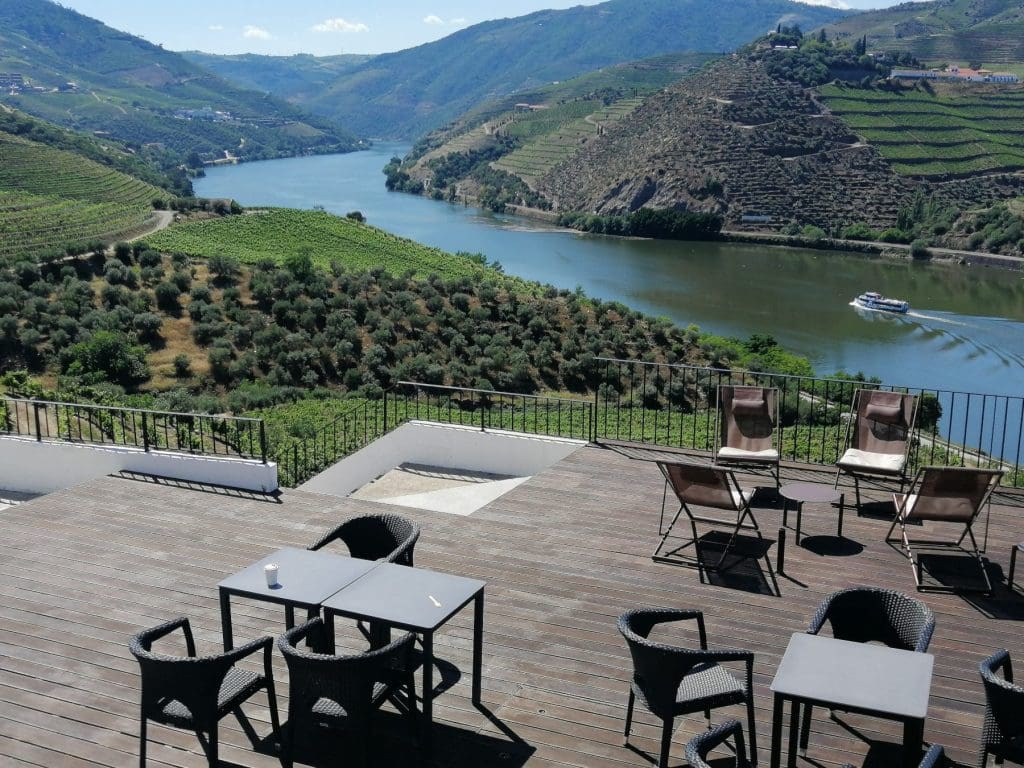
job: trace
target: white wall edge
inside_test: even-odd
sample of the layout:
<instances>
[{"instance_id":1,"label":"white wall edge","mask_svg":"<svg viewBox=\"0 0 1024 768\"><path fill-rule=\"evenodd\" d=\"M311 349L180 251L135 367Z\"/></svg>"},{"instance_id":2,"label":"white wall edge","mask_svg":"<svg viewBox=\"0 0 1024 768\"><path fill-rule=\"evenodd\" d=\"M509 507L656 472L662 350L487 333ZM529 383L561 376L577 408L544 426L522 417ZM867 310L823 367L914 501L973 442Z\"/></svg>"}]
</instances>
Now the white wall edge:
<instances>
[{"instance_id":1,"label":"white wall edge","mask_svg":"<svg viewBox=\"0 0 1024 768\"><path fill-rule=\"evenodd\" d=\"M48 493L111 474L126 471L186 481L266 493L278 490L277 467L275 463L237 457L198 455L144 449L126 446L79 444L11 436L0 436L0 488L27 493Z\"/></svg>"}]
</instances>

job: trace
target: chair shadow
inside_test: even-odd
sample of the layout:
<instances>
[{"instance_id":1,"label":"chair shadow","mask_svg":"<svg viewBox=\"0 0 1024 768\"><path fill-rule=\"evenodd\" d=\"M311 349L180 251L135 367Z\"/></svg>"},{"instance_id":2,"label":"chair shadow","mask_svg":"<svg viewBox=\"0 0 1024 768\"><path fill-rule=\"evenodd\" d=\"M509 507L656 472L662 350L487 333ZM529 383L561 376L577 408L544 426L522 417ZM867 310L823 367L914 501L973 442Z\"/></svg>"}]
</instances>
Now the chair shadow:
<instances>
[{"instance_id":1,"label":"chair shadow","mask_svg":"<svg viewBox=\"0 0 1024 768\"><path fill-rule=\"evenodd\" d=\"M859 517L864 517L889 521L891 522L895 516L896 512L892 500L887 501L863 501L858 509L855 505L848 506L848 509L852 507Z\"/></svg>"},{"instance_id":2,"label":"chair shadow","mask_svg":"<svg viewBox=\"0 0 1024 768\"><path fill-rule=\"evenodd\" d=\"M965 602L987 618L996 620L1015 621L1024 621L1024 592L1020 588L1012 589L1005 583L1005 575L1000 565L986 560L987 571L993 586L993 593L987 596L979 593L965 593L961 595Z\"/></svg>"},{"instance_id":3,"label":"chair shadow","mask_svg":"<svg viewBox=\"0 0 1024 768\"><path fill-rule=\"evenodd\" d=\"M959 593L966 595L987 588L984 576L977 562L968 550L961 549L950 552L948 546L945 552L928 551L927 547L917 547L914 552L921 567L923 587ZM991 568L991 564L983 566L987 573ZM994 589L997 582L993 578L992 583Z\"/></svg>"},{"instance_id":4,"label":"chair shadow","mask_svg":"<svg viewBox=\"0 0 1024 768\"><path fill-rule=\"evenodd\" d=\"M864 546L860 543L844 537L825 535L803 536L799 545L814 554L824 557L849 557L857 555L864 551Z\"/></svg>"},{"instance_id":5,"label":"chair shadow","mask_svg":"<svg viewBox=\"0 0 1024 768\"><path fill-rule=\"evenodd\" d=\"M742 534L737 536L718 569L713 567L722 557L722 553L730 538L729 534L723 531L711 531L698 538L697 549L701 581L716 586L759 594L782 596L768 553L777 540ZM762 567L762 559L768 570Z\"/></svg>"},{"instance_id":6,"label":"chair shadow","mask_svg":"<svg viewBox=\"0 0 1024 768\"><path fill-rule=\"evenodd\" d=\"M861 768L891 768L902 764L903 755L902 742L883 742L868 738L865 734L842 718L842 712L832 714L830 720L860 742L868 744L868 751L865 756ZM807 755L803 760L821 768L825 768L830 764L817 761L814 754L814 742L812 736Z\"/></svg>"},{"instance_id":7,"label":"chair shadow","mask_svg":"<svg viewBox=\"0 0 1024 768\"><path fill-rule=\"evenodd\" d=\"M375 713L367 748L367 765L376 766L432 765L443 766L504 766L519 768L527 763L536 750L492 712L482 706L477 708L500 731L501 735L455 726L435 720L432 725L433 753L429 761L425 756L419 734L420 716L410 725L409 716L386 710ZM329 727L315 728L308 727L296 734L292 756L296 764L310 765L314 768L334 768L347 763L345 755L356 755L359 747L354 732ZM256 751L274 757L279 756L273 739L269 737L254 745ZM286 721L281 728L290 727Z\"/></svg>"}]
</instances>

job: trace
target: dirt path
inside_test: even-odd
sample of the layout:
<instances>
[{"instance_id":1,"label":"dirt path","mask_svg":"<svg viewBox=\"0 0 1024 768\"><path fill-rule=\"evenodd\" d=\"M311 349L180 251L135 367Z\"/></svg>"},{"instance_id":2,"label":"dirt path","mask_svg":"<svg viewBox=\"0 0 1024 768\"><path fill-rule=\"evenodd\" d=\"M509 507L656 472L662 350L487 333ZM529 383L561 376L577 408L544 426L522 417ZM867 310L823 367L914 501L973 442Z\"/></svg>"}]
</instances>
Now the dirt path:
<instances>
[{"instance_id":1,"label":"dirt path","mask_svg":"<svg viewBox=\"0 0 1024 768\"><path fill-rule=\"evenodd\" d=\"M168 227L174 220L174 211L154 211L154 216L151 224L143 231L131 238L129 242L137 241Z\"/></svg>"}]
</instances>

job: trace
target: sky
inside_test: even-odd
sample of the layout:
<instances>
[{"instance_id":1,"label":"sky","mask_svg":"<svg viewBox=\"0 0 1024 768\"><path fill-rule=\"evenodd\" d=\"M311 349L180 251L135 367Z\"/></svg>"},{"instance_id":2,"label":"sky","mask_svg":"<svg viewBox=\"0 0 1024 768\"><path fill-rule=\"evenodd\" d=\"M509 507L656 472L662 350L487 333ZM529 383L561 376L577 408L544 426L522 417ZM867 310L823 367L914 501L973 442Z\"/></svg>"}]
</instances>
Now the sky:
<instances>
[{"instance_id":1,"label":"sky","mask_svg":"<svg viewBox=\"0 0 1024 768\"><path fill-rule=\"evenodd\" d=\"M136 0L60 0L60 4L174 51L195 50L225 54L249 52L273 55L289 55L302 52L318 55L379 53L398 50L439 39L467 26L493 18L518 16L544 9L596 4L596 0L502 0L501 4L476 0L374 0L361 2L332 0L181 0L159 3L140 2ZM862 9L894 5L896 0L813 0L816 4Z\"/></svg>"}]
</instances>

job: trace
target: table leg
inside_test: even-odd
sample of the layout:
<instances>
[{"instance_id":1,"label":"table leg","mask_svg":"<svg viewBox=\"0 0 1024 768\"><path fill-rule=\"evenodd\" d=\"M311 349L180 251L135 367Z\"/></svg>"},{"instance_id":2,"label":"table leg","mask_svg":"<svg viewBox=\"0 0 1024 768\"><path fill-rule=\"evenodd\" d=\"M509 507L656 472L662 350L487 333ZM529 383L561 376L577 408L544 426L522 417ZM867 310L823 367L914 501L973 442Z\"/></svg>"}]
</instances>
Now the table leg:
<instances>
[{"instance_id":1,"label":"table leg","mask_svg":"<svg viewBox=\"0 0 1024 768\"><path fill-rule=\"evenodd\" d=\"M843 533L842 533L845 502L845 494L841 493L839 501L839 509L837 533L838 537L842 539Z\"/></svg>"},{"instance_id":2,"label":"table leg","mask_svg":"<svg viewBox=\"0 0 1024 768\"><path fill-rule=\"evenodd\" d=\"M335 651L334 612L324 609L324 636L323 641L324 647L322 652L327 655L334 655Z\"/></svg>"},{"instance_id":3,"label":"table leg","mask_svg":"<svg viewBox=\"0 0 1024 768\"><path fill-rule=\"evenodd\" d=\"M803 501L796 501L797 513L797 519L795 535L795 542L799 547L800 540L802 521L802 515Z\"/></svg>"},{"instance_id":4,"label":"table leg","mask_svg":"<svg viewBox=\"0 0 1024 768\"><path fill-rule=\"evenodd\" d=\"M432 754L432 712L433 690L433 669L434 663L432 632L424 632L421 642L423 650L423 720L424 724L423 733L423 748L425 755L429 758Z\"/></svg>"},{"instance_id":5,"label":"table leg","mask_svg":"<svg viewBox=\"0 0 1024 768\"><path fill-rule=\"evenodd\" d=\"M285 605L286 621L286 629L290 630L295 627L294 608L291 604Z\"/></svg>"},{"instance_id":6,"label":"table leg","mask_svg":"<svg viewBox=\"0 0 1024 768\"><path fill-rule=\"evenodd\" d=\"M771 745L770 768L780 768L781 758L781 741L782 723L784 704L784 699L782 695L774 693Z\"/></svg>"},{"instance_id":7,"label":"table leg","mask_svg":"<svg viewBox=\"0 0 1024 768\"><path fill-rule=\"evenodd\" d=\"M788 526L788 521L789 499L784 497L783 515L782 520L782 524L784 528Z\"/></svg>"},{"instance_id":8,"label":"table leg","mask_svg":"<svg viewBox=\"0 0 1024 768\"><path fill-rule=\"evenodd\" d=\"M1011 551L1010 564L1007 578L1008 586L1011 591L1014 589L1014 580L1017 554L1020 547L1020 545L1014 545Z\"/></svg>"},{"instance_id":9,"label":"table leg","mask_svg":"<svg viewBox=\"0 0 1024 768\"><path fill-rule=\"evenodd\" d=\"M795 768L796 764L797 743L800 730L800 702L794 698L791 702L790 719L788 741L788 751L787 764L788 768Z\"/></svg>"},{"instance_id":10,"label":"table leg","mask_svg":"<svg viewBox=\"0 0 1024 768\"><path fill-rule=\"evenodd\" d=\"M472 702L476 705L481 705L482 671L482 641L483 625L484 593L483 588L475 598L474 611L473 661Z\"/></svg>"},{"instance_id":11,"label":"table leg","mask_svg":"<svg viewBox=\"0 0 1024 768\"><path fill-rule=\"evenodd\" d=\"M223 588L219 590L223 640L224 650L229 651L233 649L233 638L231 617L230 604L230 594Z\"/></svg>"},{"instance_id":12,"label":"table leg","mask_svg":"<svg viewBox=\"0 0 1024 768\"><path fill-rule=\"evenodd\" d=\"M923 746L924 720L913 719L905 721L904 726L903 749L903 765L907 768L911 768L917 765L920 759Z\"/></svg>"}]
</instances>

